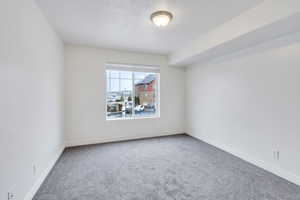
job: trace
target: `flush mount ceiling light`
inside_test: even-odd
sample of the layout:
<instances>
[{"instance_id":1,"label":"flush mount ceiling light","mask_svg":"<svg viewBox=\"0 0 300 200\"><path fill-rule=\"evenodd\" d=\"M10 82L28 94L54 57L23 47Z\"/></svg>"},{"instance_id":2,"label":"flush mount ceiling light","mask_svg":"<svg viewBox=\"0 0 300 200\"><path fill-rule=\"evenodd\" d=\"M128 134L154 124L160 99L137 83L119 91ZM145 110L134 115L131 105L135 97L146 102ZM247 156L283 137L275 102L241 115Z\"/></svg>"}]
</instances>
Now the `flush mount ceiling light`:
<instances>
[{"instance_id":1,"label":"flush mount ceiling light","mask_svg":"<svg viewBox=\"0 0 300 200\"><path fill-rule=\"evenodd\" d=\"M152 21L156 26L160 27L165 26L169 24L173 17L173 16L170 12L166 11L158 11L151 14L151 17L150 17Z\"/></svg>"}]
</instances>

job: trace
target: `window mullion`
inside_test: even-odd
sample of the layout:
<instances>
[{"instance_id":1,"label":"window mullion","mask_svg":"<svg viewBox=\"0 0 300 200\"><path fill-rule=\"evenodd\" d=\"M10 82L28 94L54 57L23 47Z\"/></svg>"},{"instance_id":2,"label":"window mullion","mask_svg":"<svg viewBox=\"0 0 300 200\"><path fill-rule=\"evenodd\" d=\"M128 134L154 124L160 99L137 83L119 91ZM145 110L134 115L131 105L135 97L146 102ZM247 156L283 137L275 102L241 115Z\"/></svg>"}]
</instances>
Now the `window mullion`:
<instances>
[{"instance_id":1,"label":"window mullion","mask_svg":"<svg viewBox=\"0 0 300 200\"><path fill-rule=\"evenodd\" d=\"M135 104L135 92L134 79L135 79L134 72L132 72L132 117L135 118L135 114L134 110Z\"/></svg>"},{"instance_id":2,"label":"window mullion","mask_svg":"<svg viewBox=\"0 0 300 200\"><path fill-rule=\"evenodd\" d=\"M160 85L160 74L156 73L156 81L154 82L156 82L155 86L156 84L155 89L155 114L156 116L160 116L160 91L159 93L160 87L159 89Z\"/></svg>"},{"instance_id":3,"label":"window mullion","mask_svg":"<svg viewBox=\"0 0 300 200\"><path fill-rule=\"evenodd\" d=\"M125 107L125 100L123 95L124 95L123 91L121 89L121 74L122 73L118 72L118 76L119 88L119 93L120 91L122 96L120 97L123 97L123 102L121 102L122 104L122 108ZM125 115L127 114L124 114L121 110L122 116L122 118L126 118Z\"/></svg>"}]
</instances>

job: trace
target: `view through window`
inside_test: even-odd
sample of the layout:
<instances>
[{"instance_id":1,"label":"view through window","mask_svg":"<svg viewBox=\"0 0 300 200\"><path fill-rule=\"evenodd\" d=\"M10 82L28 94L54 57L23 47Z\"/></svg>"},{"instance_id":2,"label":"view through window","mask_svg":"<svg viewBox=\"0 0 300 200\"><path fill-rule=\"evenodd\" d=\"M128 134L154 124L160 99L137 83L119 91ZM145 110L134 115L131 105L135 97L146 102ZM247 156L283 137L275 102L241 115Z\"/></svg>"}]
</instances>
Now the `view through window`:
<instances>
[{"instance_id":1,"label":"view through window","mask_svg":"<svg viewBox=\"0 0 300 200\"><path fill-rule=\"evenodd\" d=\"M106 118L109 119L124 119L133 118L154 117L158 116L158 89L159 73L153 72L125 71L110 69L106 71L106 79L107 83L106 102L107 107Z\"/></svg>"}]
</instances>

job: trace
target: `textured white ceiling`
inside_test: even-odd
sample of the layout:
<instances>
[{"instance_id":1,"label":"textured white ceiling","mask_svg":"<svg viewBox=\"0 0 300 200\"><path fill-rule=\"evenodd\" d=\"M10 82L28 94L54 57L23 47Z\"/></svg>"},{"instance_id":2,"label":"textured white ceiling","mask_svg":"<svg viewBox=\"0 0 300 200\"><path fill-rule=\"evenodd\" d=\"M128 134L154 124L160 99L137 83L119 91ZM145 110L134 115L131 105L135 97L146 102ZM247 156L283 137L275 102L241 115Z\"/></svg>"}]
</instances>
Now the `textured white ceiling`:
<instances>
[{"instance_id":1,"label":"textured white ceiling","mask_svg":"<svg viewBox=\"0 0 300 200\"><path fill-rule=\"evenodd\" d=\"M36 0L36 1L50 22L66 43L82 44L107 48L120 49L150 53L169 54L175 51L191 41L201 34L203 34L213 29L245 11L263 1L264 0ZM167 10L173 13L174 18L169 26L162 28L155 27L151 22L149 18L152 12L158 10Z\"/></svg>"}]
</instances>

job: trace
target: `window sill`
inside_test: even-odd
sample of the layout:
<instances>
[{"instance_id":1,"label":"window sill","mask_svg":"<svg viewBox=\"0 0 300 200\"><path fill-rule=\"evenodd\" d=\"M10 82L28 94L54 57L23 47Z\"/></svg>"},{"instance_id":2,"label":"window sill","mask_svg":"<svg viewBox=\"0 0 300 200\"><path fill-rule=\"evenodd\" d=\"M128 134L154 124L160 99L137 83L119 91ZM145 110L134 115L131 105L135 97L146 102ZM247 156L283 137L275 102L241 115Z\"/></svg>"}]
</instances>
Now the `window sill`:
<instances>
[{"instance_id":1,"label":"window sill","mask_svg":"<svg viewBox=\"0 0 300 200\"><path fill-rule=\"evenodd\" d=\"M106 121L121 121L130 120L134 120L149 119L158 119L161 117L159 116L151 116L151 117L149 116L147 117L134 117L122 118L118 118L112 119L106 118Z\"/></svg>"}]
</instances>

